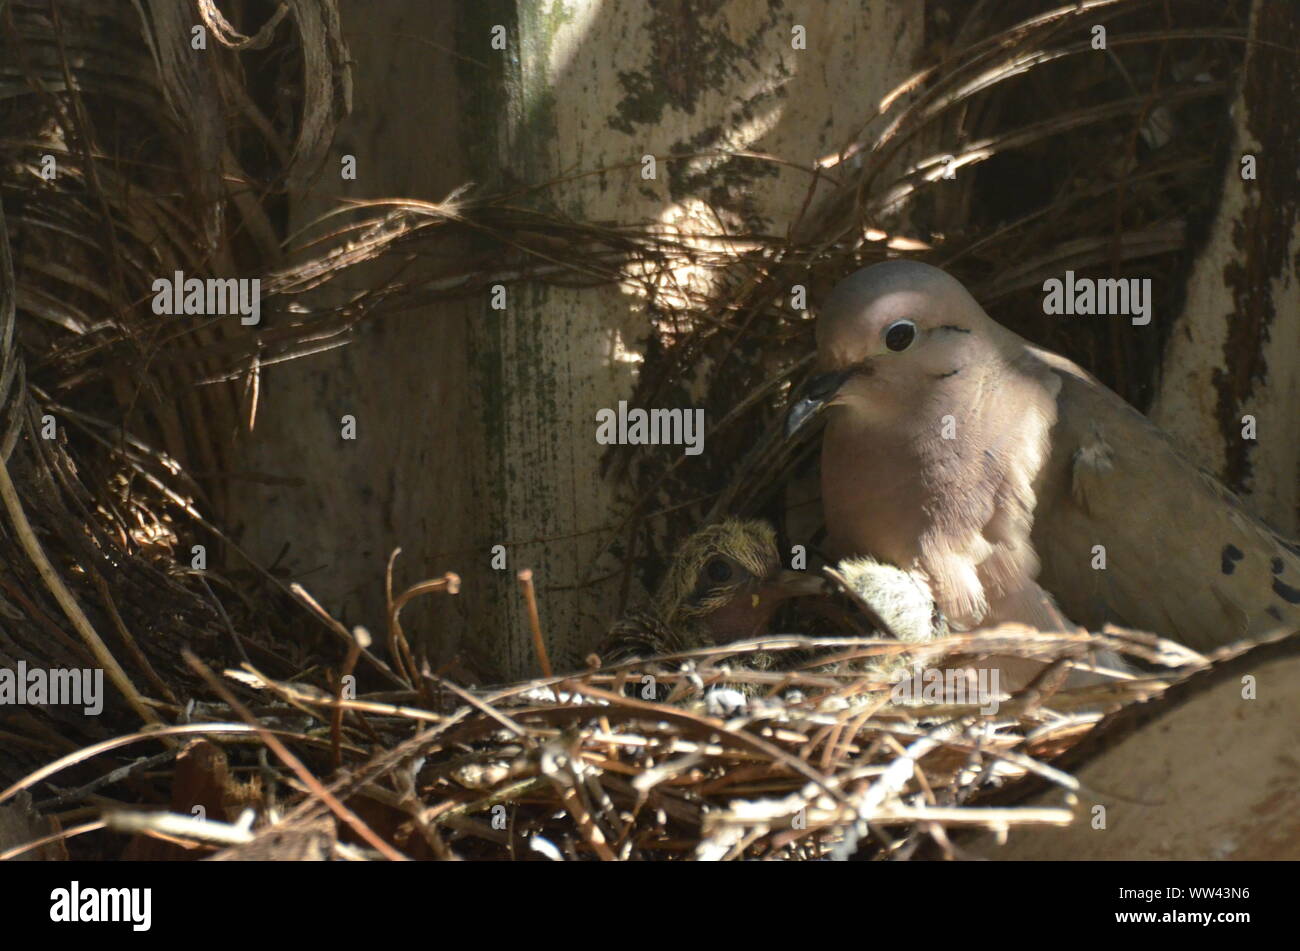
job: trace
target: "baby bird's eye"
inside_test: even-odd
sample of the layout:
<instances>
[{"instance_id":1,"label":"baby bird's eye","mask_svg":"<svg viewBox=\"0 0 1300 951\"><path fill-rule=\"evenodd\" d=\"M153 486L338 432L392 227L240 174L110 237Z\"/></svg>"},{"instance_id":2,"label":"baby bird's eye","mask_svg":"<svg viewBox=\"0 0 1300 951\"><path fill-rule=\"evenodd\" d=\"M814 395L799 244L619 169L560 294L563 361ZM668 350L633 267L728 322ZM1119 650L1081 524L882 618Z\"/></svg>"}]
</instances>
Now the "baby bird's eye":
<instances>
[{"instance_id":1,"label":"baby bird's eye","mask_svg":"<svg viewBox=\"0 0 1300 951\"><path fill-rule=\"evenodd\" d=\"M884 333L885 346L892 352L901 352L909 348L914 341L917 333L916 325L910 320L902 319L891 323Z\"/></svg>"},{"instance_id":2,"label":"baby bird's eye","mask_svg":"<svg viewBox=\"0 0 1300 951\"><path fill-rule=\"evenodd\" d=\"M724 559L719 557L711 560L705 565L705 573L710 582L720 584L725 583L731 580L733 576L733 567Z\"/></svg>"}]
</instances>

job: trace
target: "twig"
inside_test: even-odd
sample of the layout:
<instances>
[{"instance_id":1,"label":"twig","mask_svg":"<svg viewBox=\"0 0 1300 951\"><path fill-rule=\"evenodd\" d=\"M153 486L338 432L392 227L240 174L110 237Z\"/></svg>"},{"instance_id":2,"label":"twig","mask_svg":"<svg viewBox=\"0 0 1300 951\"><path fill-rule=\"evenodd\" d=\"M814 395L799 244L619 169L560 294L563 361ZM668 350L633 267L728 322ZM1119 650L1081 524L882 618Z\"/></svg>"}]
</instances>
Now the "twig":
<instances>
[{"instance_id":1,"label":"twig","mask_svg":"<svg viewBox=\"0 0 1300 951\"><path fill-rule=\"evenodd\" d=\"M346 627L326 612L322 606L299 584L294 583L289 586L290 593L296 598L349 645L353 642L353 637ZM391 667L368 650L363 649L361 653L371 664L388 678L395 685L402 688L415 689L413 684L402 679Z\"/></svg>"},{"instance_id":2,"label":"twig","mask_svg":"<svg viewBox=\"0 0 1300 951\"><path fill-rule=\"evenodd\" d=\"M272 731L264 727L257 719L193 653L187 650L182 653L185 661L230 708L253 728L261 739L285 765L291 769L312 795L326 804L330 810L390 861L406 861L407 859L380 838L342 802L335 798L291 751L286 747Z\"/></svg>"},{"instance_id":3,"label":"twig","mask_svg":"<svg viewBox=\"0 0 1300 951\"><path fill-rule=\"evenodd\" d=\"M47 844L67 839L104 828L107 823L103 820L96 820L85 824L56 832L38 839L15 846L0 853L0 861L7 861L34 849L39 848Z\"/></svg>"},{"instance_id":4,"label":"twig","mask_svg":"<svg viewBox=\"0 0 1300 951\"><path fill-rule=\"evenodd\" d=\"M0 497L9 513L17 537L45 584L72 624L132 708L146 724L161 726L165 725L136 689L128 676L93 627L73 595L53 568L32 529L8 470L8 464L0 459ZM174 740L163 736L162 742L172 744Z\"/></svg>"},{"instance_id":5,"label":"twig","mask_svg":"<svg viewBox=\"0 0 1300 951\"><path fill-rule=\"evenodd\" d=\"M352 643L349 647L341 672L337 680L335 693L336 703L331 715L332 762L335 770L339 769L342 763L341 754L342 724L344 712L344 685L353 672L361 651L370 645L371 639L368 631L363 627L354 627Z\"/></svg>"},{"instance_id":6,"label":"twig","mask_svg":"<svg viewBox=\"0 0 1300 951\"><path fill-rule=\"evenodd\" d=\"M456 573L448 572L441 578L426 580L411 586L395 600L391 600L391 572L394 561L401 549L397 548L390 557L387 589L389 600L388 623L390 652L399 668L403 668L411 684L420 694L426 705L431 705L408 642L400 623L400 612L405 605L416 597L427 593L444 592L453 596L459 592L460 578Z\"/></svg>"},{"instance_id":7,"label":"twig","mask_svg":"<svg viewBox=\"0 0 1300 951\"><path fill-rule=\"evenodd\" d=\"M554 676L546 649L541 628L533 581L533 574L531 569L524 568L518 572L518 577L523 593L527 607L529 621L533 639L534 647L544 677L549 678Z\"/></svg>"}]
</instances>

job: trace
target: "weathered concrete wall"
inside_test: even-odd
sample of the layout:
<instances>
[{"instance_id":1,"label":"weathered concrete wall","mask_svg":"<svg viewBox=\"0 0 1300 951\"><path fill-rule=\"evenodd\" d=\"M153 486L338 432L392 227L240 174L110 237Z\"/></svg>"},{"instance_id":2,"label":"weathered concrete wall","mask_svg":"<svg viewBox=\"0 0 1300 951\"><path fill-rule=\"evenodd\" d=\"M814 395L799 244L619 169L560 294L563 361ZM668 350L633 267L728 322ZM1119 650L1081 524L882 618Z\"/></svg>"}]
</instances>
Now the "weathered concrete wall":
<instances>
[{"instance_id":1,"label":"weathered concrete wall","mask_svg":"<svg viewBox=\"0 0 1300 951\"><path fill-rule=\"evenodd\" d=\"M920 40L921 4L865 1L851 4L794 3L783 7L744 3L651 4L584 2L516 5L519 49L516 98L501 120L498 158L528 181L602 168L615 170L569 181L550 193L558 208L587 220L675 222L702 213L705 200L730 229L743 224L780 233L797 214L807 187L807 173L721 155L673 163L663 161L670 154L743 149L766 152L806 165L849 140L882 95L910 69L910 55ZM627 396L646 327L636 300L613 288L591 291L539 288L515 294L515 303L480 351L498 358L501 402L485 407L500 478L492 482L493 504L510 540L549 539L511 547L515 565L536 567L541 584L543 625L565 662L576 663L611 618L612 585L590 583L607 572L595 560L624 509L596 475L602 447L595 442L595 411ZM535 670L527 643L516 638L505 645L508 667L519 674ZM502 604L511 631L524 624L516 598ZM646 153L659 158L655 180L642 180L639 162ZM807 50L792 49L792 28L800 24L807 30ZM474 20L487 33L491 7ZM470 47L474 28L461 34Z\"/></svg>"},{"instance_id":2,"label":"weathered concrete wall","mask_svg":"<svg viewBox=\"0 0 1300 951\"><path fill-rule=\"evenodd\" d=\"M1252 9L1251 36L1261 42L1250 45L1241 87L1233 108L1234 142L1229 152L1220 210L1190 278L1186 304L1166 352L1162 383L1151 416L1191 448L1202 465L1249 492L1252 508L1282 530L1294 532L1300 517L1300 296L1300 122L1293 104L1299 95L1291 50L1300 38L1300 9L1285 0L1257 0ZM1243 416L1255 417L1257 439L1243 438ZM1253 156L1253 178L1243 178L1242 157Z\"/></svg>"},{"instance_id":3,"label":"weathered concrete wall","mask_svg":"<svg viewBox=\"0 0 1300 951\"><path fill-rule=\"evenodd\" d=\"M1067 827L1016 829L1002 848L984 836L963 844L974 855L1003 860L1227 860L1250 861L1293 859L1300 853L1300 772L1295 757L1294 711L1300 700L1300 642L1291 638L1256 648L1172 688L1168 696L1123 710L1071 753L1067 771L1082 784L1077 795L1054 788L1023 800L1022 805L1072 809L1076 820Z\"/></svg>"},{"instance_id":4,"label":"weathered concrete wall","mask_svg":"<svg viewBox=\"0 0 1300 951\"><path fill-rule=\"evenodd\" d=\"M356 66L355 110L346 145L362 158L361 194L439 196L463 181L533 183L607 167L610 171L567 181L542 197L575 219L673 222L690 215L781 233L799 211L809 179L803 171L723 155L666 163L668 154L751 149L807 165L849 141L886 91L909 72L921 37L922 4L905 0L859 0L853 3L645 3L584 1L455 3L349 3L343 13ZM501 312L481 303L396 317L366 329L349 350L269 373L255 465L282 473L297 465L310 481L303 490L262 489L250 495L245 515L264 553L274 554L284 537L294 539L296 566L329 565L303 580L328 603L374 625L380 619L382 563L391 545L403 545L403 581L451 567L467 579L458 618L436 616L443 658L465 637L512 675L536 673L513 572L527 566L537 571L543 625L559 667L576 663L609 621L615 602L597 557L623 510L612 488L599 479L595 411L628 396L646 326L635 299L612 287L592 291L514 285ZM356 445L339 445L337 418L356 412L364 433ZM491 545L507 546L507 571L488 569ZM646 153L659 157L657 178L643 181L639 162ZM491 48L492 28L505 26L507 49ZM791 47L796 24L806 29L806 50ZM310 200L299 219L320 209Z\"/></svg>"},{"instance_id":5,"label":"weathered concrete wall","mask_svg":"<svg viewBox=\"0 0 1300 951\"><path fill-rule=\"evenodd\" d=\"M472 307L452 302L386 318L363 327L353 345L265 370L256 430L246 442L247 469L301 480L301 485L253 485L237 499L235 518L253 551L269 564L287 542L290 547L281 562L330 610L379 634L383 631L383 580L386 560L393 546L403 547L395 578L400 588L441 568L437 554L473 546L471 484L465 476L477 455L468 370L467 328ZM296 197L290 229L296 229L345 198L411 196L437 200L470 178L461 137L454 58L447 51L454 43L454 9L451 4L354 0L342 5L343 27L354 64L354 110L336 140L325 173L312 193ZM473 590L454 605L413 604L405 616L413 630L471 605ZM340 155L357 157L357 181L342 181L338 174ZM340 439L340 416L357 417L357 441ZM345 281L350 288L362 286L365 274L354 274ZM368 273L377 277L388 272L377 267Z\"/></svg>"}]
</instances>

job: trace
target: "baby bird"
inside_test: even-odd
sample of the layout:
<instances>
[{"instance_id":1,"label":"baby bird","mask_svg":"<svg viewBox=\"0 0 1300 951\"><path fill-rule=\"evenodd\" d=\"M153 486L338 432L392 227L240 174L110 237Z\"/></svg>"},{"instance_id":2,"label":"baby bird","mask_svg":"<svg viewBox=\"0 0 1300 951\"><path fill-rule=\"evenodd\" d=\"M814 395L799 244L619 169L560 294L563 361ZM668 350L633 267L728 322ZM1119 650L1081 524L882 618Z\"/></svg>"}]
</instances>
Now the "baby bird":
<instances>
[{"instance_id":1,"label":"baby bird","mask_svg":"<svg viewBox=\"0 0 1300 951\"><path fill-rule=\"evenodd\" d=\"M846 558L827 573L838 582L864 613L882 632L904 642L920 643L949 634L947 623L938 609L929 586L917 575L869 557Z\"/></svg>"},{"instance_id":2,"label":"baby bird","mask_svg":"<svg viewBox=\"0 0 1300 951\"><path fill-rule=\"evenodd\" d=\"M920 644L949 635L950 631L946 620L938 608L931 589L922 576L867 556L845 558L832 568L826 567L824 571L878 633L903 643ZM817 668L826 672L840 674L851 672L887 678L912 665L913 659L909 653L861 657Z\"/></svg>"},{"instance_id":3,"label":"baby bird","mask_svg":"<svg viewBox=\"0 0 1300 951\"><path fill-rule=\"evenodd\" d=\"M843 559L829 574L878 629L904 643L918 644L949 636L952 632L937 604L931 588L922 575L867 557ZM1012 656L982 655L968 658L951 658L941 663L941 667L952 665L974 671L981 668L998 671L998 686L1010 692L1023 688L1046 667L1041 661ZM915 663L906 654L851 662L851 669L870 670L878 674L892 674ZM1066 678L1064 686L1083 686L1106 681L1107 677L1074 671ZM1119 671L1128 670L1127 665L1114 652L1104 651L1092 660Z\"/></svg>"},{"instance_id":4,"label":"baby bird","mask_svg":"<svg viewBox=\"0 0 1300 951\"><path fill-rule=\"evenodd\" d=\"M631 613L616 624L596 651L606 664L754 638L765 634L777 606L793 596L825 594L825 581L814 574L782 568L773 528L763 521L728 519L696 531L677 550L648 611Z\"/></svg>"}]
</instances>

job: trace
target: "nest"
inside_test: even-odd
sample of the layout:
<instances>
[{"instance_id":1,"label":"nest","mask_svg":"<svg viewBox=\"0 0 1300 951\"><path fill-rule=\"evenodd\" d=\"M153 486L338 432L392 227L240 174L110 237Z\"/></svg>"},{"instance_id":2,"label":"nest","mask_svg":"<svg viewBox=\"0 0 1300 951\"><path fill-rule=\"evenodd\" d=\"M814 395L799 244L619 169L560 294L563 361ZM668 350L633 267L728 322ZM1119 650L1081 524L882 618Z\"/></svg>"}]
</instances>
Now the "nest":
<instances>
[{"instance_id":1,"label":"nest","mask_svg":"<svg viewBox=\"0 0 1300 951\"><path fill-rule=\"evenodd\" d=\"M20 811L32 838L70 839L103 826L139 833L130 854L190 858L223 846L273 855L661 858L908 856L925 846L956 853L950 829L1066 821L1063 813L979 807L980 790L1024 772L1070 782L1045 764L1110 707L1154 694L1200 659L1140 635L1099 635L1112 648L1143 658L1155 672L1097 688L1063 690L1049 681L1085 644L1008 633L1006 649L1046 659L1048 678L988 715L969 708L888 703L891 685L855 661L902 649L879 640L784 638L472 692L460 670L432 671L410 652L398 615L409 598L455 588L448 578L390 597L386 653L243 552L222 523L230 435L256 416L261 368L346 344L361 324L437 299L480 294L497 282L635 286L656 329L634 400L662 406L689 392L713 420L711 465L682 478L678 457L652 447L614 448L607 467L635 500L611 547L626 578L651 585L675 539L717 513L784 515L778 496L813 465L807 446L788 454L754 435L772 432L790 386L806 375L810 324L782 298L795 283L816 295L847 271L903 250L949 268L1016 328L1046 274L1123 268L1175 289L1216 192L1219 164L1203 142L1219 138L1245 35L1244 3L1120 0L1093 14L1122 27L1128 72L1103 74L1081 65L1077 10L1041 15L1033 2L936 5L934 61L864 119L862 137L810 170L807 211L786 235L680 232L656 224L574 221L547 207L544 185L419 200L350 203L286 237L285 194L311 180L352 94L335 4L299 0L245 37L206 2L196 8L215 45L201 74L182 45L189 34L184 5L15 0L2 5L0 188L0 597L0 666L104 667L114 686L103 718L63 718L45 709L3 714L0 803L34 793ZM158 323L144 306L154 274L258 274L273 328L249 333L218 322ZM1121 336L1099 321L1045 344L1078 359L1140 406L1160 338ZM311 293L379 261L392 269L344 302L323 307ZM684 176L698 163L767 163L770 156L681 154L667 159ZM153 807L203 801L214 821L201 828ZM744 653L803 654L783 670L745 670ZM121 841L95 837L78 855L114 855ZM938 658L970 646L957 639L926 648ZM628 696L648 675L665 696ZM238 819L245 807L262 816L255 829ZM730 710L720 684L746 701Z\"/></svg>"},{"instance_id":2,"label":"nest","mask_svg":"<svg viewBox=\"0 0 1300 951\"><path fill-rule=\"evenodd\" d=\"M1206 666L1206 659L1169 641L1113 628L1100 635L1050 636L1011 626L979 637L952 637L919 647L875 638L769 638L474 692L426 672L419 691L351 699L303 684L271 680L250 667L229 676L268 699L249 709L212 674L197 668L245 723L204 723L162 731L174 735L202 734L225 743L258 736L281 760L277 784L304 794L270 802L261 780L241 781L223 751L208 739L191 742L178 756L174 782L185 798L209 811L202 821L169 812L126 811L108 815L108 828L137 835L125 853L131 858L192 858L221 849L218 858L413 858L671 860L962 857L964 833L1071 823L1072 809L1006 805L1008 787L1027 777L1076 791L1075 780L1049 763L1088 733L1105 712L1161 695L1170 683ZM1043 673L1001 702L941 688L949 703L931 702L920 674L970 654L977 649L1043 661ZM1149 672L1067 689L1061 682L1086 651L1112 649L1141 662ZM336 767L330 782L320 781L303 759L328 755ZM265 818L256 830L234 818L256 804ZM782 669L748 670L745 662L761 651ZM148 742L147 732L118 742Z\"/></svg>"}]
</instances>

